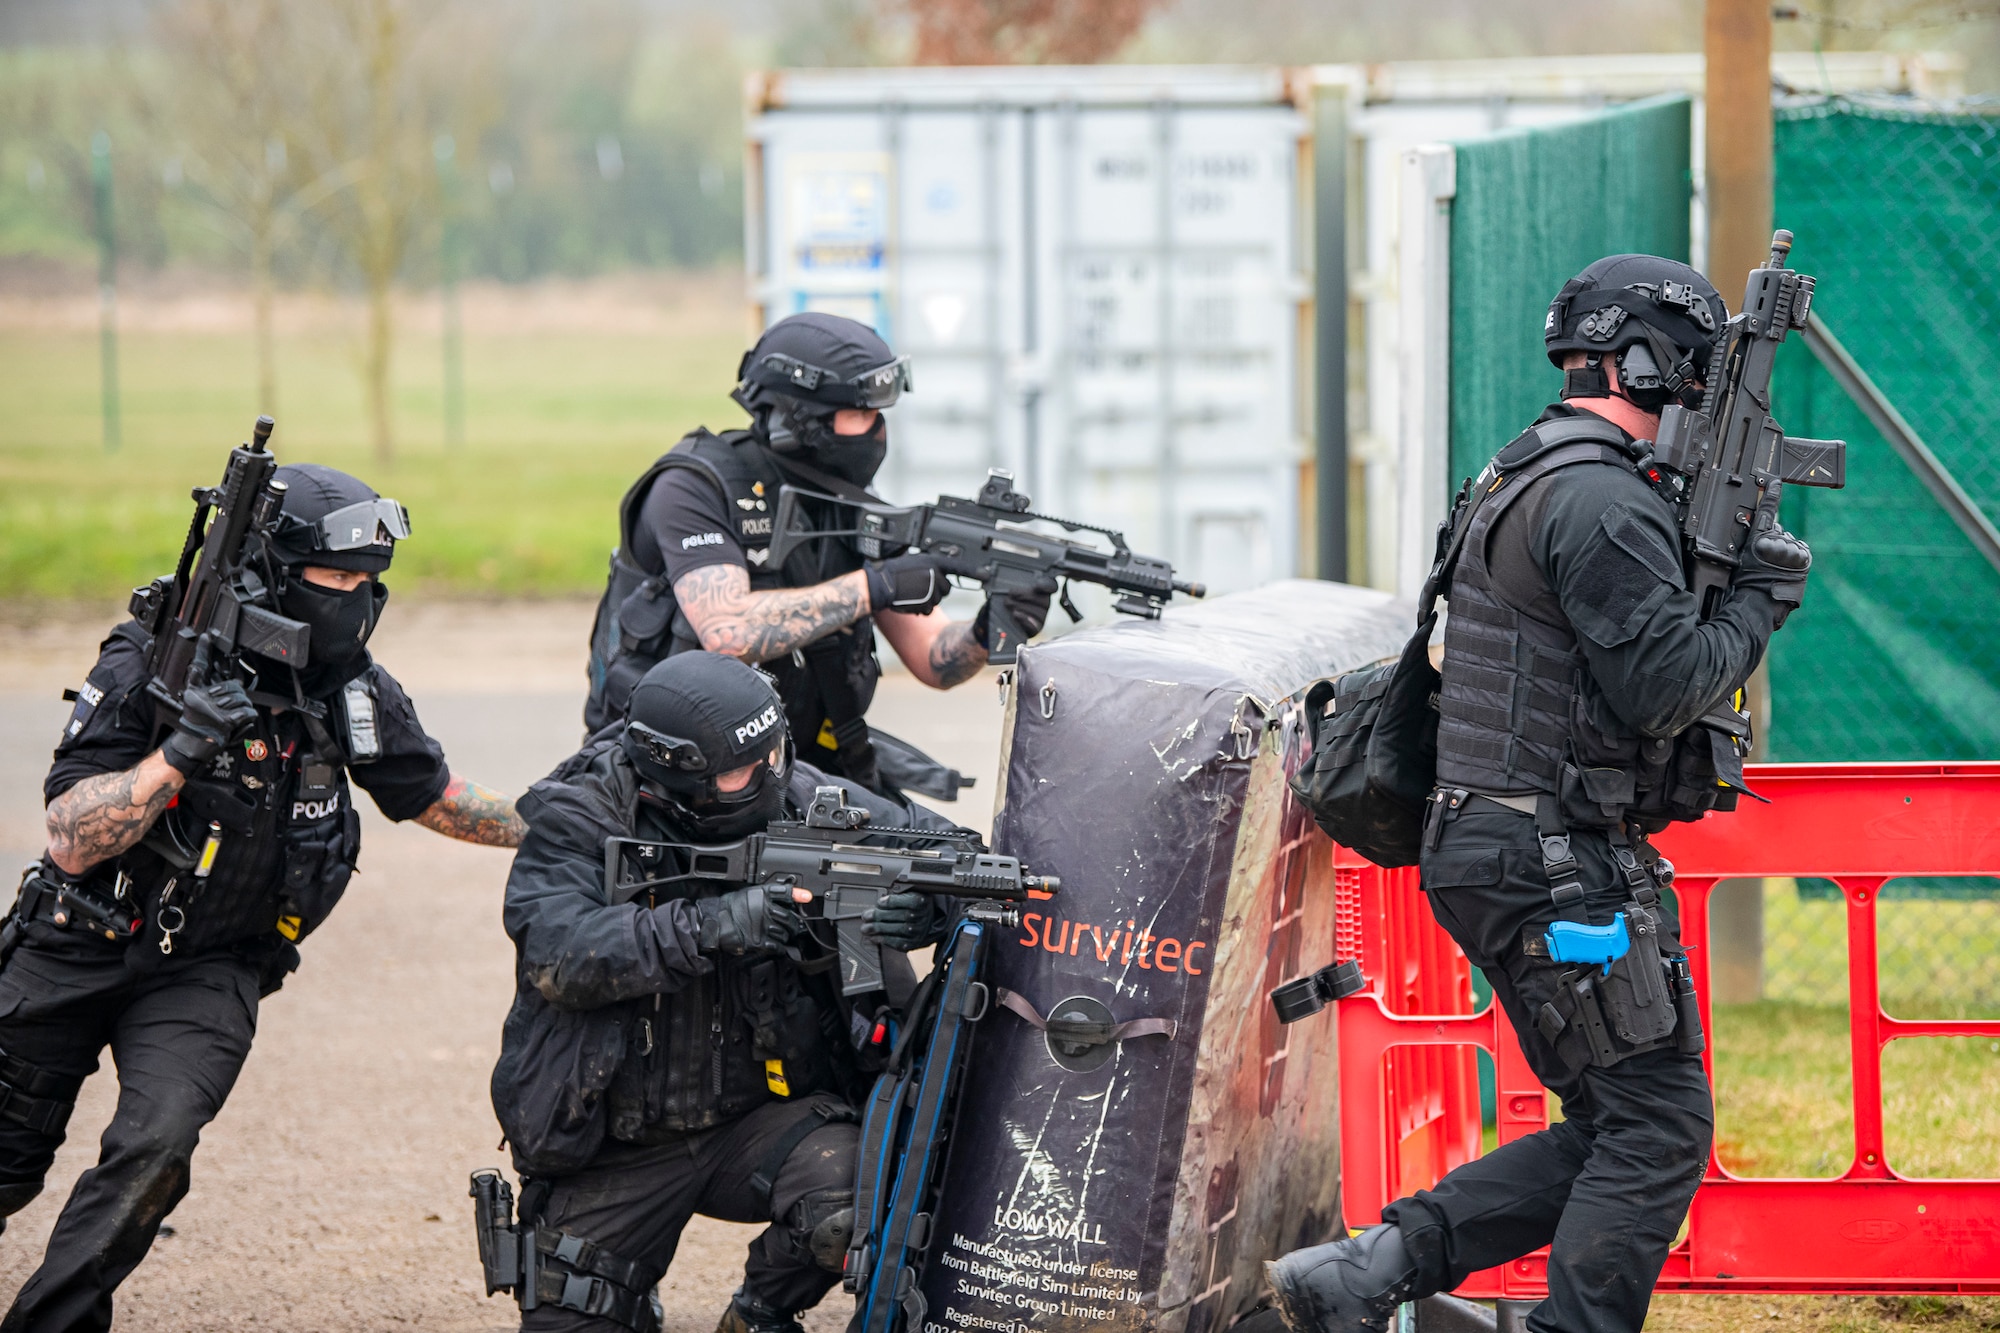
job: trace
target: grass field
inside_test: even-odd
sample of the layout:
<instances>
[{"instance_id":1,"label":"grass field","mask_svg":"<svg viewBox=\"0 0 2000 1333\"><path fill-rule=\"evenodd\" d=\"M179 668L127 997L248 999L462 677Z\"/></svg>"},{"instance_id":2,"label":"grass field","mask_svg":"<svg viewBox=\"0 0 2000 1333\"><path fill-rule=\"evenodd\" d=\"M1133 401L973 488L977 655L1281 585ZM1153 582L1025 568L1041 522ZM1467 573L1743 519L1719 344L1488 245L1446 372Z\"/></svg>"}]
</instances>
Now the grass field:
<instances>
[{"instance_id":1,"label":"grass field","mask_svg":"<svg viewBox=\"0 0 2000 1333\"><path fill-rule=\"evenodd\" d=\"M281 338L277 452L284 461L320 461L352 471L410 507L414 534L389 581L399 587L462 595L541 595L598 590L616 532L615 503L640 468L695 424L740 425L741 413L726 397L740 350L738 329L727 324L713 333L467 333L465 359L468 438L459 452L444 449L439 342L435 336L404 335L395 362L398 455L386 466L370 455L354 340L339 334L303 334ZM189 487L218 480L230 446L246 438L255 413L250 338L234 333L129 333L120 341L124 445L111 455L101 445L97 338L89 333L0 331L0 599L102 600L168 569L187 528Z\"/></svg>"}]
</instances>

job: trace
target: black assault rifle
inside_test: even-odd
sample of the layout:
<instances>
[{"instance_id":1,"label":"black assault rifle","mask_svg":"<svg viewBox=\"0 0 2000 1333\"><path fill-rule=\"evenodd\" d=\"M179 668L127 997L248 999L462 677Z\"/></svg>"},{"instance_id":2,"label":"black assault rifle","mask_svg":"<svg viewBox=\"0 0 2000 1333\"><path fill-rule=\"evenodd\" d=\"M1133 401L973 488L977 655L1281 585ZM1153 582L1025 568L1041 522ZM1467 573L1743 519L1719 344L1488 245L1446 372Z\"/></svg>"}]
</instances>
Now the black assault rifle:
<instances>
[{"instance_id":1,"label":"black assault rifle","mask_svg":"<svg viewBox=\"0 0 2000 1333\"><path fill-rule=\"evenodd\" d=\"M235 669L243 651L301 668L309 663L309 626L270 610L275 595L253 559L263 544L248 539L267 536L278 517L287 486L272 477L278 463L266 445L275 423L269 416L258 417L251 442L232 448L222 481L215 488L197 487L191 492L196 508L175 572L133 592L129 613L151 635L149 692L169 717L179 715L184 689L207 682L189 679L198 646L206 636L210 651L210 676L219 679ZM313 707L301 698L276 698L271 701L294 707Z\"/></svg>"},{"instance_id":2,"label":"black assault rifle","mask_svg":"<svg viewBox=\"0 0 2000 1333\"><path fill-rule=\"evenodd\" d=\"M1830 488L1844 487L1845 442L1788 437L1770 413L1770 382L1778 345L1808 321L1815 280L1784 267L1794 235L1781 229L1774 234L1768 263L1750 273L1742 306L1717 334L1702 403L1697 410L1671 404L1663 410L1652 459L1657 479L1680 510L1685 575L1705 620L1716 612L1733 579L1757 506L1771 482Z\"/></svg>"},{"instance_id":3,"label":"black assault rifle","mask_svg":"<svg viewBox=\"0 0 2000 1333\"><path fill-rule=\"evenodd\" d=\"M993 468L975 500L944 496L935 503L903 507L850 499L786 485L780 491L769 555L771 565L781 565L792 550L806 543L832 537L857 537L863 554L872 559L914 549L940 557L943 573L981 584L994 599L989 606L989 662L1011 664L1026 635L1005 608L1004 595L1033 589L1041 580L1052 577L1062 582L1060 603L1074 622L1083 618L1068 594L1069 581L1099 584L1120 594L1115 610L1155 620L1176 591L1197 598L1205 596L1205 586L1175 579L1173 566L1163 559L1134 554L1119 531L1031 512L1029 498L1013 489L1013 473ZM801 498L832 502L857 511L857 527L814 531L799 505ZM1036 520L1052 523L1071 532L1094 532L1108 538L1112 550L1038 532L1021 525Z\"/></svg>"},{"instance_id":4,"label":"black assault rifle","mask_svg":"<svg viewBox=\"0 0 2000 1333\"><path fill-rule=\"evenodd\" d=\"M843 995L884 989L881 945L862 932L864 916L886 893L907 891L951 895L966 901L964 914L1007 929L1018 924L1018 904L1034 895L1049 896L1061 887L1057 877L1029 875L1017 858L990 853L974 833L869 826L866 809L847 806L842 787L819 787L803 821L774 821L765 831L727 844L703 845L613 837L606 840L605 862L607 897L613 905L694 880L786 886L808 890L813 900L806 915L834 925ZM878 845L859 845L864 836Z\"/></svg>"}]
</instances>

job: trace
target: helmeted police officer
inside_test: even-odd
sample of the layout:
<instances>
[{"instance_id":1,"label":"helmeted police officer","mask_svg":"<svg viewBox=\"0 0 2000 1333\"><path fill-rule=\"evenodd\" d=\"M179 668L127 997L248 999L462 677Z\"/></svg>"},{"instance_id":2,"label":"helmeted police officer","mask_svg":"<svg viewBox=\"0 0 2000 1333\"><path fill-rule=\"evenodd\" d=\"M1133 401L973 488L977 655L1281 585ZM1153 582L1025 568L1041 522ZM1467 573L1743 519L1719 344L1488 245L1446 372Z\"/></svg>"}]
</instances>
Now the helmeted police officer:
<instances>
[{"instance_id":1,"label":"helmeted police officer","mask_svg":"<svg viewBox=\"0 0 2000 1333\"><path fill-rule=\"evenodd\" d=\"M842 786L876 826L954 829L947 821L796 762L780 698L764 674L733 658L692 650L653 666L630 692L627 722L604 730L520 800L528 830L507 885L505 925L518 950L517 990L492 1083L495 1108L524 1181L519 1212L545 1258L523 1329L657 1329L648 1293L664 1274L692 1214L772 1223L751 1246L742 1284L722 1320L722 1333L797 1333L795 1314L816 1304L839 1278L850 1236L858 1130L852 1109L874 1014L843 998L831 972L791 948L808 927L789 887L690 881L687 893L607 902L606 843L612 836L705 845L743 838L777 819L798 818L819 786ZM888 894L864 927L890 949L909 950L941 939L951 906L923 894Z\"/></svg>"},{"instance_id":2,"label":"helmeted police officer","mask_svg":"<svg viewBox=\"0 0 2000 1333\"><path fill-rule=\"evenodd\" d=\"M1449 573L1438 743L1438 783L1426 823L1421 877L1436 917L1488 979L1540 1081L1560 1097L1565 1119L1450 1172L1435 1186L1385 1207L1382 1224L1350 1239L1296 1252L1268 1266L1280 1307L1294 1333L1388 1329L1397 1304L1454 1287L1470 1274L1549 1245L1548 1295L1527 1320L1536 1333L1613 1333L1641 1328L1657 1276L1707 1163L1714 1117L1665 865L1645 842L1648 832L1735 802L1749 720L1734 702L1774 630L1801 598L1810 552L1776 525L1777 484L1765 496L1728 598L1706 622L1685 587L1674 511L1654 486L1649 447L1666 403L1694 405L1726 308L1711 284L1687 266L1648 255L1617 255L1593 263L1559 292L1544 327L1549 358L1566 373L1562 401L1498 454L1472 486L1455 570ZM1614 926L1622 912L1631 945L1606 975L1550 957L1553 923Z\"/></svg>"},{"instance_id":3,"label":"helmeted police officer","mask_svg":"<svg viewBox=\"0 0 2000 1333\"><path fill-rule=\"evenodd\" d=\"M42 1267L25 1283L1 1327L9 1330L108 1329L116 1286L142 1261L163 1220L186 1193L195 1141L225 1100L251 1045L259 1004L298 963L297 944L326 918L346 888L361 849L348 778L367 790L384 814L470 841L512 847L522 832L510 800L454 776L399 685L366 651L388 593L379 580L409 524L403 508L338 470L304 463L276 469L287 490L264 567L276 578L274 610L310 626L310 665L304 670L245 654L242 675L218 673L205 644L197 650L181 713L162 734L148 686L148 634L134 621L114 628L77 699L46 781L48 852L26 879L0 946L8 950L0 979L0 1217L13 1214L39 1193L80 1087L109 1045L117 1067L121 1096L97 1165L80 1178L56 1223ZM325 717L251 701L300 697L323 704Z\"/></svg>"},{"instance_id":4,"label":"helmeted police officer","mask_svg":"<svg viewBox=\"0 0 2000 1333\"><path fill-rule=\"evenodd\" d=\"M780 485L844 499L874 498L867 488L887 454L888 426L883 414L910 386L909 365L871 330L854 320L808 312L777 321L743 357L733 397L752 417L749 427L716 434L699 428L651 466L631 487L620 506L620 542L593 629L586 728L593 732L619 718L631 687L655 661L697 647L763 665L775 677L796 744L818 766L879 791L910 790L954 800L957 778L903 743L870 731L863 720L880 674L872 629L877 627L919 680L946 689L970 679L987 661L986 607L972 621L951 621L934 610L950 588L931 557L917 552L876 559L854 538L805 543L775 569L767 561ZM1008 596L1008 607L1030 637L1044 625L1055 584ZM818 530L853 529L852 513L821 499L803 507Z\"/></svg>"}]
</instances>

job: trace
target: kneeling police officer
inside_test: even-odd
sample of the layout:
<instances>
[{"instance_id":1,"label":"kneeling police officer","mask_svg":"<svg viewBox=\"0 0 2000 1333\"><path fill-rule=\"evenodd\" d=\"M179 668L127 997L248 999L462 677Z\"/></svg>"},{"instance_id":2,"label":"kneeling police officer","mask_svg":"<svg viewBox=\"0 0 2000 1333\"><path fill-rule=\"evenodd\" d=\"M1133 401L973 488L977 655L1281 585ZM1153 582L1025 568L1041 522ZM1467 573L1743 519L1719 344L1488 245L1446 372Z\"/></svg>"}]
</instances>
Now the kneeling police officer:
<instances>
[{"instance_id":1,"label":"kneeling police officer","mask_svg":"<svg viewBox=\"0 0 2000 1333\"><path fill-rule=\"evenodd\" d=\"M869 729L864 720L880 675L874 635L876 627L918 680L944 690L971 679L988 661L987 607L968 621L953 621L936 610L951 588L931 555L915 551L878 560L863 538L807 542L776 567L768 559L780 486L845 500L875 499L869 488L890 444L885 413L910 386L908 358L899 358L873 330L851 319L809 311L775 322L743 357L733 397L752 417L747 429L692 432L639 477L620 504L620 540L592 633L586 727L593 732L621 717L631 687L656 661L696 648L735 656L772 672L800 753L821 768L880 792L907 790L945 800L956 799L958 777L900 740ZM1006 607L1030 638L1042 628L1056 585L1005 595ZM854 529L852 511L822 498L801 506L815 530Z\"/></svg>"},{"instance_id":2,"label":"kneeling police officer","mask_svg":"<svg viewBox=\"0 0 2000 1333\"><path fill-rule=\"evenodd\" d=\"M816 1304L839 1278L851 1234L858 1130L852 1106L864 1087L854 1028L871 1018L843 1001L831 970L800 959L806 921L790 887L691 881L685 896L608 903L607 838L707 844L738 840L779 819L798 819L819 786L841 786L876 826L956 829L941 819L795 762L780 697L764 674L736 659L694 650L653 666L632 690L625 725L606 729L520 800L528 830L507 885L505 925L517 948L517 990L492 1082L494 1105L523 1179L519 1222L535 1228L541 1269L532 1294L517 1290L525 1330L657 1329L649 1292L665 1273L692 1214L772 1224L751 1245L743 1280L720 1324L725 1333L797 1333L795 1314ZM866 928L890 949L912 950L943 938L950 903L913 893L886 895Z\"/></svg>"},{"instance_id":3,"label":"kneeling police officer","mask_svg":"<svg viewBox=\"0 0 2000 1333\"><path fill-rule=\"evenodd\" d=\"M188 1191L191 1156L202 1128L218 1113L250 1049L260 1003L298 963L297 943L333 910L358 862L360 830L348 780L367 790L383 814L471 842L513 847L523 831L510 800L454 776L399 684L365 649L388 595L379 579L409 527L406 512L353 477L320 465L278 467L286 497L258 564L274 577L272 610L310 627L311 663L304 669L245 653L241 675L214 672L206 643L198 649L181 713L161 742L148 689L150 635L134 620L114 628L80 692L46 780L48 852L26 878L0 945L0 1218L16 1213L40 1192L79 1090L108 1045L116 1062L121 1096L96 1166L80 1177L55 1225L42 1265L23 1287L1 1326L8 1330L109 1329L115 1288L142 1261L165 1218ZM252 701L299 697L324 704L325 722L300 709Z\"/></svg>"},{"instance_id":4,"label":"kneeling police officer","mask_svg":"<svg viewBox=\"0 0 2000 1333\"><path fill-rule=\"evenodd\" d=\"M1647 463L1662 408L1672 400L1694 408L1725 306L1706 278L1684 265L1649 255L1618 255L1593 263L1559 292L1544 327L1548 356L1566 374L1562 401L1498 454L1479 479L1448 588L1435 791L1421 855L1422 881L1436 918L1489 980L1539 1081L1561 1098L1564 1119L1450 1172L1434 1187L1386 1206L1382 1224L1350 1239L1296 1252L1268 1266L1281 1311L1294 1333L1389 1329L1398 1304L1455 1287L1470 1274L1549 1245L1548 1296L1527 1319L1535 1333L1635 1333L1709 1157L1714 1113L1665 864L1645 840L1672 820L1696 819L1742 785L1741 750L1732 735L1698 723L1727 710L1803 589L1810 552L1775 524L1779 485L1769 486L1727 598L1706 622L1685 586L1676 518ZM1602 973L1551 957L1552 926L1614 926L1623 912L1631 947Z\"/></svg>"}]
</instances>

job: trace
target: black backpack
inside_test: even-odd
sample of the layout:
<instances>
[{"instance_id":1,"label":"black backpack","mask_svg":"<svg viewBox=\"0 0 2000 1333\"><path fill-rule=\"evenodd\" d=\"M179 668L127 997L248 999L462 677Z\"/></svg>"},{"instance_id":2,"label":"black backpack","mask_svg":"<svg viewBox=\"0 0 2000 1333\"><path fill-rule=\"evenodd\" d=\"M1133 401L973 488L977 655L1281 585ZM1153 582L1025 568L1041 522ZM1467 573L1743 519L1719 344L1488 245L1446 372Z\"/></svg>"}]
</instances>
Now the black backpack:
<instances>
[{"instance_id":1,"label":"black backpack","mask_svg":"<svg viewBox=\"0 0 2000 1333\"><path fill-rule=\"evenodd\" d=\"M1445 590L1474 506L1471 481L1464 483L1447 519L1439 527L1436 559L1419 598L1418 628L1397 659L1316 683L1305 696L1312 751L1290 781L1290 787L1324 833L1378 865L1393 868L1418 863L1425 807L1435 783L1441 677L1429 659L1429 644L1437 624L1436 599Z\"/></svg>"}]
</instances>

